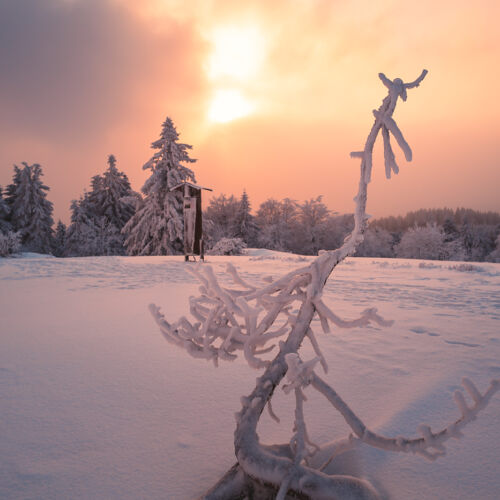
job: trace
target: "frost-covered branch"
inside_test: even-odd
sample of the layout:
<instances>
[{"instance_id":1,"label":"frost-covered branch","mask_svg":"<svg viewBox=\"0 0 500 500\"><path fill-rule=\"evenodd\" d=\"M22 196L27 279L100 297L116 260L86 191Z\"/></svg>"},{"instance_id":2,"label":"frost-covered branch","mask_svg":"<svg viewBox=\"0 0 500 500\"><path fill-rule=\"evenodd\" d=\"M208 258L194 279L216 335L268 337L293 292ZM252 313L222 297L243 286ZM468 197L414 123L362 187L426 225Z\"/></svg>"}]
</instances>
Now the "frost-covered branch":
<instances>
[{"instance_id":1,"label":"frost-covered branch","mask_svg":"<svg viewBox=\"0 0 500 500\"><path fill-rule=\"evenodd\" d=\"M433 460L446 453L444 443L451 438L459 439L462 435L461 431L466 425L474 420L479 412L486 407L492 397L500 388L500 380L493 380L485 393L481 394L472 382L468 379L464 378L461 383L473 401L473 405L468 407L462 392L456 391L453 397L461 413L461 417L451 424L437 432L432 432L430 427L424 424L420 425L417 429L423 437L417 438L407 438L403 437L389 438L378 434L368 429L362 421L333 389L315 373L310 373L310 385L323 394L334 407L340 413L355 435L360 441L371 446L389 451L397 452L416 453ZM351 445L355 444L355 440L351 438L347 440ZM347 450L348 446L344 441L342 451Z\"/></svg>"},{"instance_id":2,"label":"frost-covered branch","mask_svg":"<svg viewBox=\"0 0 500 500\"><path fill-rule=\"evenodd\" d=\"M380 131L383 139L386 177L399 171L390 140L392 134L409 162L413 154L392 116L399 98L406 100L407 90L418 86L426 75L425 69L415 81L406 84L400 79L389 80L383 73L378 76L389 91L381 105L374 113L375 121L369 133L363 150L351 153L351 157L361 159L358 189L355 199L354 229L340 248L322 253L314 262L262 286L248 283L231 264L226 271L233 281L232 287L222 284L210 266L199 266L192 269L201 283L199 296L190 298L191 321L184 317L170 324L155 305L150 305L150 309L165 338L194 356L216 362L220 359L233 360L240 351L250 366L264 370L251 394L243 398L241 411L236 415L237 422L234 440L236 457L242 470L246 475L278 488L278 498L284 498L290 489L313 498L376 499L378 495L368 482L346 476L331 476L307 466L307 458L318 448L309 441L303 411L304 394L302 389L310 384L322 393L344 417L355 435L338 443L335 449L337 453L349 448L356 440L391 451L411 451L433 458L444 453L443 443L451 437L458 437L461 429L477 415L498 388L499 382L495 380L485 393L481 394L470 381L465 381L464 386L474 401L470 408L460 394L455 396L463 417L435 434L426 426L420 426L421 438L387 438L370 431L334 390L314 373L314 366L319 360L326 372L327 366L311 326L312 320L317 316L324 332L329 334L331 325L340 328L364 327L373 322L382 326L390 326L391 322L383 319L374 308L367 309L355 320L343 320L322 302L323 288L334 268L348 256L353 254L362 241L368 218L366 214L367 188L371 178L373 147ZM265 406L276 419L270 403L274 390L286 375L289 380L284 391L294 391L296 400L294 433L290 445L292 456L278 455L258 442L257 425ZM311 342L317 357L305 364L297 354L305 337ZM271 360L269 355L273 350L276 357Z\"/></svg>"}]
</instances>

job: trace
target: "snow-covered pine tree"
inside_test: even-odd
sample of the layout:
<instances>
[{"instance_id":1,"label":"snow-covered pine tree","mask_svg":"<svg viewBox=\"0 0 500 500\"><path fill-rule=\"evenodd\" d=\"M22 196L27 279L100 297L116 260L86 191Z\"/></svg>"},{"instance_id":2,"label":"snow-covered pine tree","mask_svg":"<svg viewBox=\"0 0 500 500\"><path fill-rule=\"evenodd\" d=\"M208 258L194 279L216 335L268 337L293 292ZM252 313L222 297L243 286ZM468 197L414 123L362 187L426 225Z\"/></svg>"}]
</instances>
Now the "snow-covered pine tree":
<instances>
[{"instance_id":1,"label":"snow-covered pine tree","mask_svg":"<svg viewBox=\"0 0 500 500\"><path fill-rule=\"evenodd\" d=\"M37 164L29 165L23 161L23 168L14 166L13 182L7 188L7 202L9 206L11 223L14 230L21 233L21 245L24 250L45 253L50 253L52 249L53 223L52 213L53 205L47 198L46 192L50 189L40 180L43 175L41 166Z\"/></svg>"},{"instance_id":2,"label":"snow-covered pine tree","mask_svg":"<svg viewBox=\"0 0 500 500\"><path fill-rule=\"evenodd\" d=\"M181 163L194 163L196 160L189 157L187 150L193 147L189 145L177 142L179 136L171 119L168 116L162 126L160 138L152 144L152 148L158 150L142 168L146 170L151 170L151 175L142 188L144 197L136 212L122 230L126 237L125 244L130 255L163 255L183 253L183 195L178 191L169 191L175 186L186 181L196 182L194 172Z\"/></svg>"},{"instance_id":3,"label":"snow-covered pine tree","mask_svg":"<svg viewBox=\"0 0 500 500\"><path fill-rule=\"evenodd\" d=\"M120 231L133 214L135 210L135 198L127 176L116 168L116 158L112 155L108 156L108 167L103 175L94 175L91 180L91 190L77 201L71 203L72 222L68 230L65 255L125 255L124 238Z\"/></svg>"},{"instance_id":4,"label":"snow-covered pine tree","mask_svg":"<svg viewBox=\"0 0 500 500\"><path fill-rule=\"evenodd\" d=\"M97 229L94 220L93 214L89 213L88 206L89 206L87 193L78 200L72 200L70 207L71 213L71 222L66 232L64 252L64 256L88 256L95 255L95 241L97 237Z\"/></svg>"},{"instance_id":5,"label":"snow-covered pine tree","mask_svg":"<svg viewBox=\"0 0 500 500\"><path fill-rule=\"evenodd\" d=\"M20 233L15 233L11 231L5 233L0 232L0 257L4 257L17 252L20 250Z\"/></svg>"},{"instance_id":6,"label":"snow-covered pine tree","mask_svg":"<svg viewBox=\"0 0 500 500\"><path fill-rule=\"evenodd\" d=\"M56 227L53 240L53 255L57 257L61 257L64 255L66 243L66 235L67 229L65 224L60 220L59 220Z\"/></svg>"},{"instance_id":7,"label":"snow-covered pine tree","mask_svg":"<svg viewBox=\"0 0 500 500\"><path fill-rule=\"evenodd\" d=\"M6 201L3 196L3 190L0 185L0 233L6 234L12 229L11 225L9 221L10 210L8 205Z\"/></svg>"},{"instance_id":8,"label":"snow-covered pine tree","mask_svg":"<svg viewBox=\"0 0 500 500\"><path fill-rule=\"evenodd\" d=\"M89 194L87 193L78 200L71 201L71 223L66 232L66 240L64 254L66 256L89 256L116 255L121 253L123 238L119 230L114 225L109 223L106 217L96 215L92 210L92 205L89 201Z\"/></svg>"},{"instance_id":9,"label":"snow-covered pine tree","mask_svg":"<svg viewBox=\"0 0 500 500\"><path fill-rule=\"evenodd\" d=\"M239 238L248 246L252 247L256 245L257 235L258 231L254 216L251 213L251 207L248 195L245 190L244 190L240 199L238 205L233 222L233 233L234 237Z\"/></svg>"},{"instance_id":10,"label":"snow-covered pine tree","mask_svg":"<svg viewBox=\"0 0 500 500\"><path fill-rule=\"evenodd\" d=\"M6 201L3 197L3 191L0 186L0 256L4 257L20 250L20 240L21 234L12 231L12 226L9 220L10 213L10 209Z\"/></svg>"},{"instance_id":11,"label":"snow-covered pine tree","mask_svg":"<svg viewBox=\"0 0 500 500\"><path fill-rule=\"evenodd\" d=\"M91 183L92 189L87 199L89 213L94 219L94 224L100 228L100 234L102 251L97 255L120 255L125 254L124 237L120 232L135 212L135 204L132 200L134 195L128 178L125 173L117 169L115 156L111 154L108 158L108 167L104 174L93 176Z\"/></svg>"},{"instance_id":12,"label":"snow-covered pine tree","mask_svg":"<svg viewBox=\"0 0 500 500\"><path fill-rule=\"evenodd\" d=\"M126 174L117 169L115 155L108 155L108 167L102 176L95 176L92 180L92 190L89 194L89 199L93 206L93 210L97 216L104 216L107 220L109 224L113 224L120 232L125 225L134 213L135 209L133 204L130 200L133 194L129 180Z\"/></svg>"}]
</instances>

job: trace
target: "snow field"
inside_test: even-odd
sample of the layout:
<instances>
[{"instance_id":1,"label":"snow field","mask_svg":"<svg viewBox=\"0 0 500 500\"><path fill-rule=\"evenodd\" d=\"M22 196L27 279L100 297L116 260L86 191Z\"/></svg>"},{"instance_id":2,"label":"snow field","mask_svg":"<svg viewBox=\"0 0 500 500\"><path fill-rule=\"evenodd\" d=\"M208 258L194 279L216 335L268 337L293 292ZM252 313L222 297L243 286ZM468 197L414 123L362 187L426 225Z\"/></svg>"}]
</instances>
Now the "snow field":
<instances>
[{"instance_id":1,"label":"snow field","mask_svg":"<svg viewBox=\"0 0 500 500\"><path fill-rule=\"evenodd\" d=\"M180 257L99 257L58 259L29 254L22 258L0 259L0 499L36 498L149 499L188 500L202 494L234 463L233 447L234 413L240 409L240 396L250 393L260 372L248 368L244 362L220 363L220 368L194 359L164 342L146 307L154 301L169 320L188 313L188 296L196 294L198 285ZM316 321L318 339L330 367L326 378L372 430L388 435L417 435L416 428L422 421L437 429L460 416L452 397L463 376L470 377L483 392L492 378L500 378L500 264L480 264L470 272L449 268L455 263L373 259L348 259L336 269L325 287L324 300L340 316L352 319L368 306L376 306L383 317L396 320L391 328L370 327L322 334ZM466 428L464 439L448 442L448 454L433 464L415 455L391 454L365 447L338 459L335 470L368 478L387 499L460 499L495 500L500 486L500 399L497 394L480 417ZM228 261L234 264L246 280L258 282L267 275L279 276L301 265L309 258L260 250L243 257L207 257L217 274L222 274ZM319 443L344 437L349 432L341 417L316 394L306 389L305 411L311 438ZM294 399L277 390L272 406L282 421L280 426L264 414L260 430L263 443L286 442L290 437ZM305 343L303 360L314 356Z\"/></svg>"}]
</instances>

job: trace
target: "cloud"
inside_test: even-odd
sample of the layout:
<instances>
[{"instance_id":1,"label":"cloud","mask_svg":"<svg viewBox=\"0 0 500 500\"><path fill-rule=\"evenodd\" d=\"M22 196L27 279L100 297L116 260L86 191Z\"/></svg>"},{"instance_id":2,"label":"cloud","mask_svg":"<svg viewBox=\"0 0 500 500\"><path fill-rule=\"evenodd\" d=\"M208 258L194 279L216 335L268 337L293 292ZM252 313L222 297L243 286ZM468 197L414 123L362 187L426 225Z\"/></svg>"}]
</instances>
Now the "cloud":
<instances>
[{"instance_id":1,"label":"cloud","mask_svg":"<svg viewBox=\"0 0 500 500\"><path fill-rule=\"evenodd\" d=\"M3 0L0 6L0 87L1 130L14 136L23 134L50 141L79 141L91 140L122 120L131 119L147 96L155 95L159 90L164 101L174 101L202 87L203 83L192 69L200 52L196 37L188 24L169 22L163 32L152 32L144 21L112 0L75 0L71 2L56 0Z\"/></svg>"}]
</instances>

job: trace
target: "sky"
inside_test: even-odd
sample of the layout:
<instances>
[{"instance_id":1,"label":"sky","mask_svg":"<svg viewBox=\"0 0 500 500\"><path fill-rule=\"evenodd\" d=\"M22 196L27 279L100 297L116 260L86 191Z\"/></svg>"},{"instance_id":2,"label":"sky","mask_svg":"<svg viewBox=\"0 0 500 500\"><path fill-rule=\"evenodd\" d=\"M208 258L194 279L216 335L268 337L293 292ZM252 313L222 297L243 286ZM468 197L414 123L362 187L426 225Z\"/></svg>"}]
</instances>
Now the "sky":
<instances>
[{"instance_id":1,"label":"sky","mask_svg":"<svg viewBox=\"0 0 500 500\"><path fill-rule=\"evenodd\" d=\"M380 147L375 149L374 172L369 189L368 212L375 217L403 214L420 208L457 207L500 211L500 106L497 94L500 75L500 1L424 0L417 2L397 0L281 0L265 1L189 0L0 0L0 186L11 182L14 163L41 163L56 217L68 222L70 201L89 189L91 176L104 172L108 155L112 153L138 192L149 174L141 168L153 154L150 144L158 138L164 118L171 117L183 143L191 144L197 183L213 189L213 195L248 193L254 210L266 199L287 197L300 201L321 195L329 208L340 213L352 212L359 173L359 160L350 159L349 152L362 149L373 121L372 110L378 108L386 92L377 73L413 82L425 67L429 72L419 88L410 90L407 102L399 102L394 117L413 151L413 161L407 164L401 151L394 147L401 173L389 181L385 177Z\"/></svg>"}]
</instances>

